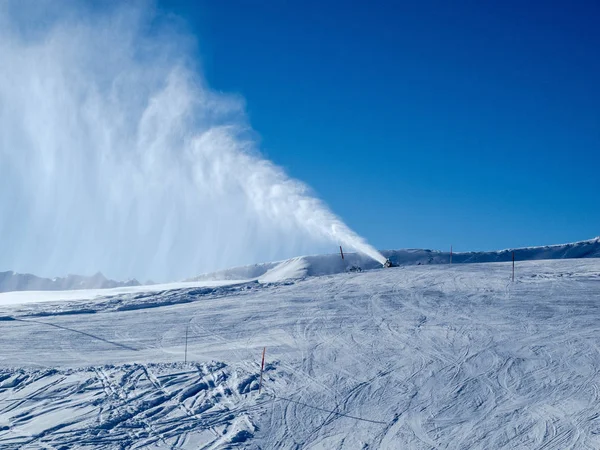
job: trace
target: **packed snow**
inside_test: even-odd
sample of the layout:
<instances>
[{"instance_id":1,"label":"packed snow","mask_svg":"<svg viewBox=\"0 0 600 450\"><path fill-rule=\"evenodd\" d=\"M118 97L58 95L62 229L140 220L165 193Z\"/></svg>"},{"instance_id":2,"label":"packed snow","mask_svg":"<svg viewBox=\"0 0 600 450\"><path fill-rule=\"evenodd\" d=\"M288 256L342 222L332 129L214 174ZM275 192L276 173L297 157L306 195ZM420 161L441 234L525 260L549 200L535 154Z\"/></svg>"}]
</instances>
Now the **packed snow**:
<instances>
[{"instance_id":1,"label":"packed snow","mask_svg":"<svg viewBox=\"0 0 600 450\"><path fill-rule=\"evenodd\" d=\"M511 282L511 263L419 265L273 281L224 282L217 286L165 286L149 291L87 296L62 300L6 302L0 293L0 448L7 448L390 448L600 448L599 385L600 371L600 262L599 258L517 262L515 283ZM266 347L266 366L261 394L257 393L262 347Z\"/></svg>"}]
</instances>

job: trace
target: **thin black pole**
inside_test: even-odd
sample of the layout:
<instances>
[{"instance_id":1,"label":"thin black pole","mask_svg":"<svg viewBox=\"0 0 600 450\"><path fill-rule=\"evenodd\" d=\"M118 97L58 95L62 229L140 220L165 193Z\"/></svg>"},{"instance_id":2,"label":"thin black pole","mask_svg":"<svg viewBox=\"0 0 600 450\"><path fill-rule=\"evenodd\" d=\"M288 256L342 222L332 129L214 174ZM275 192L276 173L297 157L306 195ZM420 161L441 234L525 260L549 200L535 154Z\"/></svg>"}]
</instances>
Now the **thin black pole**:
<instances>
[{"instance_id":1,"label":"thin black pole","mask_svg":"<svg viewBox=\"0 0 600 450\"><path fill-rule=\"evenodd\" d=\"M187 356L188 338L188 334L189 322L186 326L185 341L185 350L184 363L187 363Z\"/></svg>"},{"instance_id":2,"label":"thin black pole","mask_svg":"<svg viewBox=\"0 0 600 450\"><path fill-rule=\"evenodd\" d=\"M512 255L512 282L514 282L514 278L515 264L515 255L513 250Z\"/></svg>"}]
</instances>

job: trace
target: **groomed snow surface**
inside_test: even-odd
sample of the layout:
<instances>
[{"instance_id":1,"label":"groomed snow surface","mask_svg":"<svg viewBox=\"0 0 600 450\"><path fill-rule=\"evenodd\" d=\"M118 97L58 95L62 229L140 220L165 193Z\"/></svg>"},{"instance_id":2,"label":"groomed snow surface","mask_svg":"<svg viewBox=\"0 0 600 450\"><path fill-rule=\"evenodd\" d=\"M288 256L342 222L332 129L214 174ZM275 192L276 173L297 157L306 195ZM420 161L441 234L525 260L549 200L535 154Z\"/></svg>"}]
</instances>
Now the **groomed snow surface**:
<instances>
[{"instance_id":1,"label":"groomed snow surface","mask_svg":"<svg viewBox=\"0 0 600 450\"><path fill-rule=\"evenodd\" d=\"M419 265L282 280L280 275L253 274L253 281L148 287L141 291L78 293L50 298L34 292L15 299L14 294L0 294L0 449L135 448L248 448L449 449L478 448L567 449L600 448L600 258L562 260L517 262L515 283L511 283L511 263ZM305 259L278 269L286 273L310 273L310 262ZM263 391L258 395L258 375L263 345L267 347ZM188 336L187 359L184 363L186 327Z\"/></svg>"}]
</instances>

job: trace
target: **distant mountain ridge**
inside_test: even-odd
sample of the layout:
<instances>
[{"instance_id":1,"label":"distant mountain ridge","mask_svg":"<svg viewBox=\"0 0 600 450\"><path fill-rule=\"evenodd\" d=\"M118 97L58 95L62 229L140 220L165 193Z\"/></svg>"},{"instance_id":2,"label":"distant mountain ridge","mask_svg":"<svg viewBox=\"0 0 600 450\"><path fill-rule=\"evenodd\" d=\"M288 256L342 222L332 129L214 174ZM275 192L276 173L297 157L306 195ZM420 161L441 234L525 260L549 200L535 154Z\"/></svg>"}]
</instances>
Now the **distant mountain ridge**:
<instances>
[{"instance_id":1,"label":"distant mountain ridge","mask_svg":"<svg viewBox=\"0 0 600 450\"><path fill-rule=\"evenodd\" d=\"M48 278L43 278L30 274L22 274L8 271L6 272L0 272L0 292L19 291L77 290L78 289L100 289L133 286L139 286L140 284L137 280L133 279L125 282L120 282L108 279L100 272L92 276L68 275L66 277Z\"/></svg>"},{"instance_id":2,"label":"distant mountain ridge","mask_svg":"<svg viewBox=\"0 0 600 450\"><path fill-rule=\"evenodd\" d=\"M379 263L365 256L355 253L345 253L343 261L339 253L331 254L297 257L288 260L237 267L198 276L188 281L221 280L241 280L256 279L263 282L278 281L285 279L295 279L309 276L330 275L358 269L363 270L370 270L382 267ZM452 263L473 263L504 262L511 261L514 250L516 261L552 259L583 258L600 258L600 236L594 239L565 244L522 248L483 252L454 252L452 256ZM450 264L450 252L424 249L404 249L402 250L388 250L380 252L396 266L438 264Z\"/></svg>"}]
</instances>

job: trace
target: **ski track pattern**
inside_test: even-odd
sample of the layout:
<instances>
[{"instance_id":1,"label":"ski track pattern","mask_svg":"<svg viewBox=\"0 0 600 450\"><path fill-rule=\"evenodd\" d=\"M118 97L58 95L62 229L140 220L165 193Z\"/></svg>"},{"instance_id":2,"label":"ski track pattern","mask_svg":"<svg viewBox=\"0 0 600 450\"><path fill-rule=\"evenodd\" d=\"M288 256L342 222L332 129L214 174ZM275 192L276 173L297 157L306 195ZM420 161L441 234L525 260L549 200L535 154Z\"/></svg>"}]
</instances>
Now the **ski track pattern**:
<instances>
[{"instance_id":1,"label":"ski track pattern","mask_svg":"<svg viewBox=\"0 0 600 450\"><path fill-rule=\"evenodd\" d=\"M188 448L213 448L242 442L251 437L256 429L247 414L253 407L245 407L249 397L257 388L256 375L232 370L222 363L202 364L171 363L167 364L138 364L119 366L112 365L70 370L0 370L0 442L3 449L52 448Z\"/></svg>"},{"instance_id":2,"label":"ski track pattern","mask_svg":"<svg viewBox=\"0 0 600 450\"><path fill-rule=\"evenodd\" d=\"M511 263L417 266L309 278L292 282L263 284L251 283L209 290L180 290L92 301L0 307L0 448L225 448L462 449L467 448L600 449L600 344L600 259L581 260L518 262L516 282L510 282ZM268 347L263 392L257 395L261 347ZM185 327L189 328L188 359L195 363L182 364Z\"/></svg>"}]
</instances>

